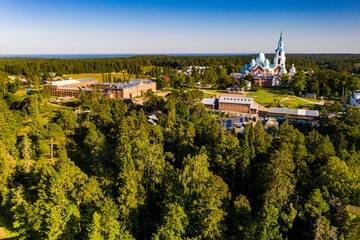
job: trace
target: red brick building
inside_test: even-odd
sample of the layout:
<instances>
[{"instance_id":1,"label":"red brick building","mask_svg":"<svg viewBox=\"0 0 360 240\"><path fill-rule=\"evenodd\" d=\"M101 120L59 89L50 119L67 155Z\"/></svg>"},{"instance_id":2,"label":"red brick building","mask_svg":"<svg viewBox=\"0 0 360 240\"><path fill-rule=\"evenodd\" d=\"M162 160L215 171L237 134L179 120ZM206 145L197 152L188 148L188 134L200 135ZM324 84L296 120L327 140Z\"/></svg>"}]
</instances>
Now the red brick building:
<instances>
[{"instance_id":1,"label":"red brick building","mask_svg":"<svg viewBox=\"0 0 360 240\"><path fill-rule=\"evenodd\" d=\"M156 91L156 82L150 81L152 80L142 79L131 79L129 82L125 83L100 83L100 82L92 84L92 85L96 85L102 90L106 90L108 94L112 94L113 98L119 99L130 98L131 98L142 95L151 88L152 91Z\"/></svg>"},{"instance_id":2,"label":"red brick building","mask_svg":"<svg viewBox=\"0 0 360 240\"><path fill-rule=\"evenodd\" d=\"M227 112L246 113L250 114L257 113L258 107L258 106L253 100L253 98L240 97L228 96L221 96L219 100L219 105L218 109L221 111Z\"/></svg>"},{"instance_id":3,"label":"red brick building","mask_svg":"<svg viewBox=\"0 0 360 240\"><path fill-rule=\"evenodd\" d=\"M89 93L93 91L94 90L89 87L93 84L97 82L98 81L92 78L87 78L83 79L65 80L60 81L48 82L47 86L48 86L49 89L52 96L67 96L78 97L80 96L79 87L83 89L83 91Z\"/></svg>"},{"instance_id":4,"label":"red brick building","mask_svg":"<svg viewBox=\"0 0 360 240\"><path fill-rule=\"evenodd\" d=\"M265 86L274 86L276 81L275 78L276 77L270 76L253 76L254 78L254 85Z\"/></svg>"}]
</instances>

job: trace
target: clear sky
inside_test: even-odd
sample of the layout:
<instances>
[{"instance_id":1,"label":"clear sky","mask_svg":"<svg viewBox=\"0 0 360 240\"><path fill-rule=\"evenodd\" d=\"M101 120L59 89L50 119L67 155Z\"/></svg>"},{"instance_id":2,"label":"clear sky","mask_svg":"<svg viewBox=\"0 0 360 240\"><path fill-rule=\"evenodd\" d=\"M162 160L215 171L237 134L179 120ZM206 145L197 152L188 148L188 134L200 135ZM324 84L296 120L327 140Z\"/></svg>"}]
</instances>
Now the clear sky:
<instances>
[{"instance_id":1,"label":"clear sky","mask_svg":"<svg viewBox=\"0 0 360 240\"><path fill-rule=\"evenodd\" d=\"M0 55L7 54L85 54L168 53L254 53L261 51L271 53L275 50L280 32L283 32L285 50L289 53L360 53L360 0L305 0L299 1L259 0L237 1L229 0L208 1L200 0L168 0L139 1L135 0L90 0L86 1L78 0L0 0Z\"/></svg>"}]
</instances>

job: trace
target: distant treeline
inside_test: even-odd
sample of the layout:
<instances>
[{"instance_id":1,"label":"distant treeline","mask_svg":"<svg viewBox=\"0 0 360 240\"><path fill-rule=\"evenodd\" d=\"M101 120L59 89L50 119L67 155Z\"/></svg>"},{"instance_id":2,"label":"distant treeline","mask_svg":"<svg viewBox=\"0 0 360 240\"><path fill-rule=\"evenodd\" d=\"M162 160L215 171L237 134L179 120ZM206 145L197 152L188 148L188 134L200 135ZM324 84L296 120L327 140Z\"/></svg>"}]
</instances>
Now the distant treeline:
<instances>
[{"instance_id":1,"label":"distant treeline","mask_svg":"<svg viewBox=\"0 0 360 240\"><path fill-rule=\"evenodd\" d=\"M228 72L236 71L240 71L245 64L249 63L251 59L256 57L256 55L240 56L186 56L140 55L142 56L110 58L74 59L64 59L24 58L0 58L0 71L4 71L16 75L27 75L48 72L58 72L66 74L89 73L118 72L125 70L132 74L142 74L141 67L148 66L152 66L165 67L175 69L182 69L192 65L213 66L223 66L227 68ZM340 72L344 71L352 73L360 73L360 54L287 54L287 69L293 62L298 70L330 69ZM275 57L272 53L266 56L271 60Z\"/></svg>"}]
</instances>

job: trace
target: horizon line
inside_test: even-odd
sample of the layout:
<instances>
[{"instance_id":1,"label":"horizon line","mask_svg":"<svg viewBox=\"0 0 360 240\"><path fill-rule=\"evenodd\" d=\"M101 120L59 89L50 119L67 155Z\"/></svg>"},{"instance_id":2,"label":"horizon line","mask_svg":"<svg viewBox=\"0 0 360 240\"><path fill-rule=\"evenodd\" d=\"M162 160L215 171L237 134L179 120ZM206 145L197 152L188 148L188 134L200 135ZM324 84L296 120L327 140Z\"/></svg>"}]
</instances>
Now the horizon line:
<instances>
[{"instance_id":1,"label":"horizon line","mask_svg":"<svg viewBox=\"0 0 360 240\"><path fill-rule=\"evenodd\" d=\"M134 55L132 56L139 55L191 55L223 55L257 55L260 53L43 53L39 54L33 53L29 53L31 54L0 54L0 57L15 56L49 56L47 55L56 56L61 56L65 55L76 56L76 55L80 56L101 55ZM296 54L344 54L355 55L359 55L360 53L340 52L295 52L293 53L286 53L287 55ZM276 53L268 52L269 53L264 52L264 54L274 54Z\"/></svg>"}]
</instances>

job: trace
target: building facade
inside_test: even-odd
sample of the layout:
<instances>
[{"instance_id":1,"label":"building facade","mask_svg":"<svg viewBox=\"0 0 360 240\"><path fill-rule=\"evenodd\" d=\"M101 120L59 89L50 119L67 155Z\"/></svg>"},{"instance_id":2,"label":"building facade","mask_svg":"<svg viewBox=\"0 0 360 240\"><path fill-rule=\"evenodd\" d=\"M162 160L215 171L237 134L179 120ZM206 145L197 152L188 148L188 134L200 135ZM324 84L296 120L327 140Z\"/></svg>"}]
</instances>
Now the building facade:
<instances>
[{"instance_id":1,"label":"building facade","mask_svg":"<svg viewBox=\"0 0 360 240\"><path fill-rule=\"evenodd\" d=\"M233 112L242 113L253 114L257 113L258 107L258 105L254 103L253 98L240 97L224 96L220 96L218 109L221 111L228 112Z\"/></svg>"},{"instance_id":2,"label":"building facade","mask_svg":"<svg viewBox=\"0 0 360 240\"><path fill-rule=\"evenodd\" d=\"M273 118L280 118L284 119L289 116L290 120L293 120L300 121L313 122L317 122L319 119L319 111L317 110L294 109L290 108L283 108L271 107L267 114L266 113L266 117Z\"/></svg>"},{"instance_id":3,"label":"building facade","mask_svg":"<svg viewBox=\"0 0 360 240\"><path fill-rule=\"evenodd\" d=\"M96 83L98 81L92 78L86 78L84 79L67 80L48 82L47 85L48 87L52 96L59 96L63 97L67 96L74 97L79 97L80 93L79 88L82 88L85 92L89 93L93 91L95 91L94 90L90 88L92 84Z\"/></svg>"},{"instance_id":4,"label":"building facade","mask_svg":"<svg viewBox=\"0 0 360 240\"><path fill-rule=\"evenodd\" d=\"M205 109L209 110L213 110L218 109L218 99L214 98L203 98L202 102L205 108Z\"/></svg>"},{"instance_id":5,"label":"building facade","mask_svg":"<svg viewBox=\"0 0 360 240\"><path fill-rule=\"evenodd\" d=\"M113 98L120 99L131 98L142 95L151 88L152 91L156 91L156 82L150 80L144 79L132 79L128 81L130 82L124 83L101 83L99 82L92 84L97 86L101 89L105 90L110 94L112 94Z\"/></svg>"},{"instance_id":6,"label":"building facade","mask_svg":"<svg viewBox=\"0 0 360 240\"><path fill-rule=\"evenodd\" d=\"M49 82L48 85L51 95L56 96L63 96L79 97L81 94L79 88L84 92L89 95L93 94L96 92L95 88L99 88L100 94L108 98L122 99L131 98L142 95L148 90L156 91L156 83L150 80L144 79L132 79L125 83L109 83L97 82L97 80L90 78L85 79L69 80L65 80L53 82Z\"/></svg>"}]
</instances>

